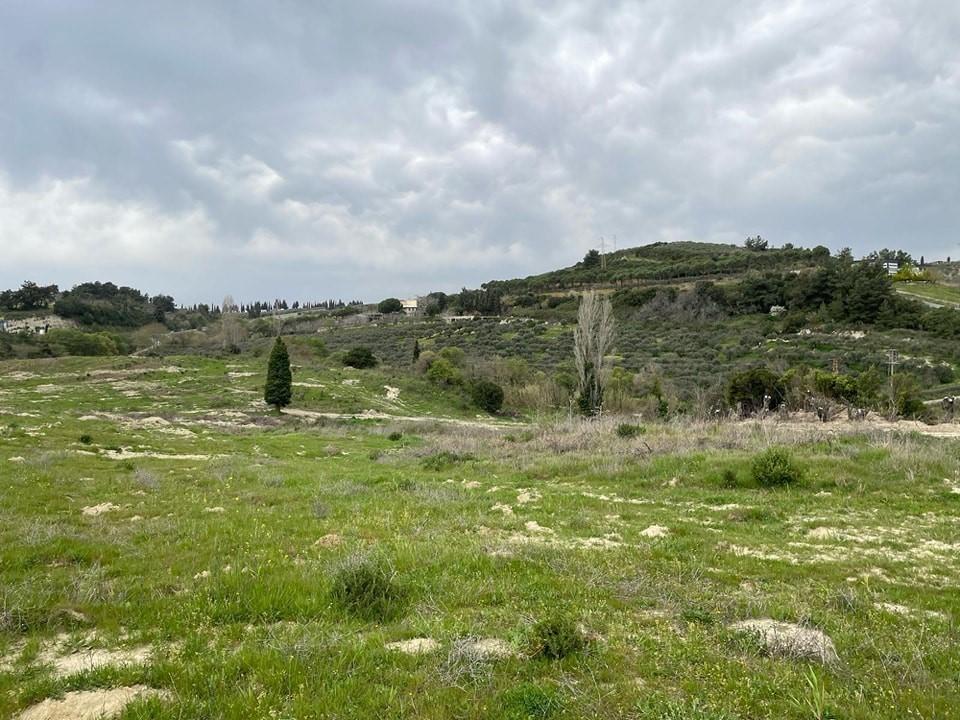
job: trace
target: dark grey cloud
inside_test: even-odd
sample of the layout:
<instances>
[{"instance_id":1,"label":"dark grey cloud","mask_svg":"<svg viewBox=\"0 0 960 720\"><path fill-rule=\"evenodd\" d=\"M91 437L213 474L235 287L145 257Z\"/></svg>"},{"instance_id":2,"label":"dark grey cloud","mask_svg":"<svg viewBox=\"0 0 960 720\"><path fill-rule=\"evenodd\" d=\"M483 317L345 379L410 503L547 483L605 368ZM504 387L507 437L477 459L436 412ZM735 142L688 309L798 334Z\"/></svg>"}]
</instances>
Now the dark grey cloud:
<instances>
[{"instance_id":1,"label":"dark grey cloud","mask_svg":"<svg viewBox=\"0 0 960 720\"><path fill-rule=\"evenodd\" d=\"M751 1L706 4L696 1L502 3L368 2L72 3L15 0L0 7L0 286L29 278L66 285L89 278L111 279L196 302L222 296L307 298L399 295L540 271L573 261L605 234L623 245L678 239L737 241L755 232L780 242L853 247L856 252L895 245L929 257L960 254L960 5L949 0Z\"/></svg>"}]
</instances>

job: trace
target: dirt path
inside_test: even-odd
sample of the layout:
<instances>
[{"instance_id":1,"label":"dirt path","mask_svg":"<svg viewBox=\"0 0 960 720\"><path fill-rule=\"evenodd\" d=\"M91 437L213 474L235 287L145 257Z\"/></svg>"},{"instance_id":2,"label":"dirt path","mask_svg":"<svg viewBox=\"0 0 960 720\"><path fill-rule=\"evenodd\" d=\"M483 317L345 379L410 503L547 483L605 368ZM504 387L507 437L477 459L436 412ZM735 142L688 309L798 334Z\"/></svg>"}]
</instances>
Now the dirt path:
<instances>
[{"instance_id":1,"label":"dirt path","mask_svg":"<svg viewBox=\"0 0 960 720\"><path fill-rule=\"evenodd\" d=\"M424 423L435 422L460 426L488 429L506 429L527 427L526 423L506 421L497 422L493 421L473 420L444 417L424 416L394 415L372 410L367 410L360 413L339 413L311 411L293 408L285 408L281 414L297 417L330 419L335 420L371 419L378 420L388 420L401 422Z\"/></svg>"}]
</instances>

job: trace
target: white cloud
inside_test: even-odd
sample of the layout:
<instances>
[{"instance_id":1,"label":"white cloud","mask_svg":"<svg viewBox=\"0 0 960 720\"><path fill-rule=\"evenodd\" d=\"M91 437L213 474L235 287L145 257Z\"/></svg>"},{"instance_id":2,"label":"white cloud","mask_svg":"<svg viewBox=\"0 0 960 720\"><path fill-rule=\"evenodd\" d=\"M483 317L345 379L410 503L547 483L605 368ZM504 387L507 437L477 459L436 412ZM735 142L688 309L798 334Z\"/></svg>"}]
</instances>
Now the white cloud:
<instances>
[{"instance_id":1,"label":"white cloud","mask_svg":"<svg viewBox=\"0 0 960 720\"><path fill-rule=\"evenodd\" d=\"M0 173L0 247L6 267L16 269L19 264L35 267L46 266L95 269L104 266L139 267L148 271L175 270L187 263L205 258L214 250L216 227L200 207L172 215L146 203L116 200L98 189L90 178L56 179L46 177L31 187L20 189L14 188L7 177Z\"/></svg>"}]
</instances>

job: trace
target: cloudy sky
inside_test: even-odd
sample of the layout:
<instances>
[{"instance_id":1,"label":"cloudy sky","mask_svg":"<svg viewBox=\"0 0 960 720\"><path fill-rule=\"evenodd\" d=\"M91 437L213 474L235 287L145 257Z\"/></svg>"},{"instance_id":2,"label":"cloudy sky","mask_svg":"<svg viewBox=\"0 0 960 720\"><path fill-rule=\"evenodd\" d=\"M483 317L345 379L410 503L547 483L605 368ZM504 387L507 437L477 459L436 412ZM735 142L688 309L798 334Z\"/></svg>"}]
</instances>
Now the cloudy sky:
<instances>
[{"instance_id":1,"label":"cloudy sky","mask_svg":"<svg viewBox=\"0 0 960 720\"><path fill-rule=\"evenodd\" d=\"M0 5L0 288L29 279L65 286L94 278L172 294L183 302L218 301L227 291L239 299L383 298L534 273L575 262L604 235L624 246L679 239L737 242L758 232L772 242L868 249L899 246L929 258L960 254L960 4L955 0L652 0L636 2L466 2L146 1L4 0Z\"/></svg>"}]
</instances>

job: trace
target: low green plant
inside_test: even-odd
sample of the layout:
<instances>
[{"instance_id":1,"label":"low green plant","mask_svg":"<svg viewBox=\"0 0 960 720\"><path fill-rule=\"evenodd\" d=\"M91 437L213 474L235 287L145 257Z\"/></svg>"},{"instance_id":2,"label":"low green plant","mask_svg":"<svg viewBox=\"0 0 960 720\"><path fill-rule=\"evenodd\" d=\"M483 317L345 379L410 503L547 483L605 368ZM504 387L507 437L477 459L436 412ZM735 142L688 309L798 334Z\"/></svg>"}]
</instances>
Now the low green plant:
<instances>
[{"instance_id":1,"label":"low green plant","mask_svg":"<svg viewBox=\"0 0 960 720\"><path fill-rule=\"evenodd\" d=\"M85 445L90 445L93 441L92 435L85 433L79 436L79 442Z\"/></svg>"},{"instance_id":2,"label":"low green plant","mask_svg":"<svg viewBox=\"0 0 960 720\"><path fill-rule=\"evenodd\" d=\"M331 598L334 603L353 616L369 621L387 621L398 616L402 610L405 602L405 592L396 579L397 574L391 563L382 558L362 555L356 555L346 559L334 573L331 591Z\"/></svg>"},{"instance_id":3,"label":"low green plant","mask_svg":"<svg viewBox=\"0 0 960 720\"><path fill-rule=\"evenodd\" d=\"M448 451L442 451L426 457L421 462L424 468L430 470L443 470L460 463L467 462L474 459L473 455Z\"/></svg>"},{"instance_id":4,"label":"low green plant","mask_svg":"<svg viewBox=\"0 0 960 720\"><path fill-rule=\"evenodd\" d=\"M805 693L801 695L790 694L791 703L807 717L813 720L836 720L836 716L827 708L827 697L825 684L812 667L808 667L805 674Z\"/></svg>"},{"instance_id":5,"label":"low green plant","mask_svg":"<svg viewBox=\"0 0 960 720\"><path fill-rule=\"evenodd\" d=\"M403 433L399 431L393 431L387 436L388 440L393 441L391 442L396 442L400 441L403 437Z\"/></svg>"},{"instance_id":6,"label":"low green plant","mask_svg":"<svg viewBox=\"0 0 960 720\"><path fill-rule=\"evenodd\" d=\"M619 437L628 439L633 438L646 433L646 429L643 425L626 423L620 423L616 428L616 433Z\"/></svg>"},{"instance_id":7,"label":"low green plant","mask_svg":"<svg viewBox=\"0 0 960 720\"><path fill-rule=\"evenodd\" d=\"M725 468L721 474L720 483L721 487L728 489L733 489L739 486L739 479L736 472L730 468Z\"/></svg>"},{"instance_id":8,"label":"low green plant","mask_svg":"<svg viewBox=\"0 0 960 720\"><path fill-rule=\"evenodd\" d=\"M531 683L524 683L514 688L509 690L503 694L500 701L502 712L500 716L506 720L547 719L555 716L563 709L563 702L558 692L552 688L544 688Z\"/></svg>"},{"instance_id":9,"label":"low green plant","mask_svg":"<svg viewBox=\"0 0 960 720\"><path fill-rule=\"evenodd\" d=\"M785 448L771 447L755 457L751 468L752 478L759 487L775 487L793 484L801 480L803 475L802 469L796 464L791 455Z\"/></svg>"},{"instance_id":10,"label":"low green plant","mask_svg":"<svg viewBox=\"0 0 960 720\"><path fill-rule=\"evenodd\" d=\"M532 649L532 655L554 660L561 659L577 652L584 648L587 640L572 618L564 614L556 614L542 620L535 625L531 633Z\"/></svg>"}]
</instances>

